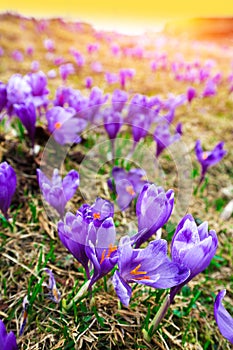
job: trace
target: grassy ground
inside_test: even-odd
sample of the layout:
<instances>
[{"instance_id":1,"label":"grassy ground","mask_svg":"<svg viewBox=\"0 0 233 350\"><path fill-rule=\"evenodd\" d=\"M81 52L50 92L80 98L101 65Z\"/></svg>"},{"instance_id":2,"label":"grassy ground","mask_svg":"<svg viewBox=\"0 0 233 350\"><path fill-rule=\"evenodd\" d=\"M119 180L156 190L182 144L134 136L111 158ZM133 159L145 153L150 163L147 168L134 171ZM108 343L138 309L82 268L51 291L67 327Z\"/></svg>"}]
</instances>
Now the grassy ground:
<instances>
[{"instance_id":1,"label":"grassy ground","mask_svg":"<svg viewBox=\"0 0 233 350\"><path fill-rule=\"evenodd\" d=\"M224 76L217 95L212 98L196 99L190 107L186 105L177 109L176 120L184 124L184 134L182 139L191 157L191 171L193 175L199 168L193 151L196 139L200 138L206 149L210 149L219 141L224 140L228 153L221 163L210 169L208 176L208 184L188 201L183 207L197 219L209 222L209 228L217 230L219 241L219 248L208 269L189 283L176 298L168 313L150 341L143 336L142 329L147 329L157 310L162 299L160 291L140 286L134 286L130 308L123 307L119 302L108 278L95 284L92 300L86 293L72 304L73 298L85 281L84 270L63 247L58 238L54 222L48 218L41 199L35 173L36 168L40 166L40 156L34 159L29 153L26 139L19 135L15 122L16 137L9 128L7 132L1 130L0 161L7 160L16 170L18 178L17 190L12 203L10 224L1 219L0 238L1 267L0 316L7 326L8 331L13 330L18 336L22 310L22 300L26 294L30 295L31 304L24 335L18 338L19 349L188 349L231 349L230 345L219 333L213 315L213 300L219 290L226 288L225 307L233 314L232 302L233 298L233 227L232 218L227 221L221 220L220 215L228 200L222 193L222 188L230 186L233 178L232 157L232 123L233 95L228 92L229 85L226 78L231 73L232 55L233 51L229 42L192 42L187 39L166 38L164 46L158 49L158 37L134 38L115 35L114 41L122 47L143 45L148 52L166 52L170 61L180 52L188 62L199 57L201 61L213 58L217 63L216 71L221 71ZM75 30L73 25L56 20L49 22L46 30L40 33L36 30L36 21L28 20L10 16L2 16L0 30L0 44L5 53L0 59L0 80L6 82L13 73L29 73L32 60L39 60L42 70L46 73L55 66L49 59L43 46L43 40L48 37L55 41L56 49L51 58L64 55L66 62L74 62L68 50L73 46L87 58L84 67L77 69L77 74L68 78L68 85L80 90L85 94L90 94L84 85L84 78L89 75L93 75L94 83L106 92L112 92L119 84L108 86L104 78L104 73L95 73L91 71L91 63L96 60L102 63L104 71L117 72L121 68L135 68L136 76L126 87L131 97L136 93L142 93L150 96L158 94L165 99L168 93L184 93L188 87L187 83L175 81L169 72L163 71L152 73L150 67L151 58L113 57L110 53L109 45L110 35L97 34L87 25ZM163 171L162 185L167 189L174 188L178 199L177 159L172 156L176 153L166 151L159 162ZM102 134L87 132L83 142L69 151L66 162L66 169L74 168L79 169L82 158L95 142L101 140ZM56 306L46 295L48 291L42 284L43 280L41 271L45 266L51 268L55 275L58 287L62 294L62 302ZM23 53L29 44L36 50L32 58L25 55L24 62L16 63L11 57L12 51L19 48ZM115 218L120 230L129 229L129 222L133 211L132 207L128 214L118 213ZM170 241L178 220L174 214L163 231L163 237ZM86 45L97 41L100 46L99 52L91 56L87 54ZM51 96L62 83L58 73L58 77L49 81ZM83 202L79 191L71 203L72 210L77 209ZM98 193L108 198L108 191L102 187L103 181L99 176ZM43 146L46 140L42 138L43 133L38 129L37 142ZM191 183L194 189L199 179L193 178ZM87 198L92 201L92 195L87 193ZM199 92L203 89L197 86Z\"/></svg>"}]
</instances>

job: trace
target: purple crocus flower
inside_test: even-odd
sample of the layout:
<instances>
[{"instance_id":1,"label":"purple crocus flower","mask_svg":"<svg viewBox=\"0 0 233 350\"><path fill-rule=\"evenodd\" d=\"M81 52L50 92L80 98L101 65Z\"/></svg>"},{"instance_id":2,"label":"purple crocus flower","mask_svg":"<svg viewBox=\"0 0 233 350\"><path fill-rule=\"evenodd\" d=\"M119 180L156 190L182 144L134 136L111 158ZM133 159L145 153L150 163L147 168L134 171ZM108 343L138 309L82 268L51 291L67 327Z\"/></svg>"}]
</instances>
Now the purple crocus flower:
<instances>
[{"instance_id":1,"label":"purple crocus flower","mask_svg":"<svg viewBox=\"0 0 233 350\"><path fill-rule=\"evenodd\" d=\"M0 56L1 58L4 54L4 50L1 46L0 48Z\"/></svg>"},{"instance_id":2,"label":"purple crocus flower","mask_svg":"<svg viewBox=\"0 0 233 350\"><path fill-rule=\"evenodd\" d=\"M32 56L34 52L34 47L32 46L28 46L25 51L27 55Z\"/></svg>"},{"instance_id":3,"label":"purple crocus flower","mask_svg":"<svg viewBox=\"0 0 233 350\"><path fill-rule=\"evenodd\" d=\"M166 124L162 124L157 126L154 133L154 139L157 145L156 154L157 159L159 156L163 151L165 149L171 145L173 143L179 140L181 136L179 132L175 131L177 132L173 135L171 135L169 130L169 126L166 122Z\"/></svg>"},{"instance_id":4,"label":"purple crocus flower","mask_svg":"<svg viewBox=\"0 0 233 350\"><path fill-rule=\"evenodd\" d=\"M174 194L173 190L168 190L166 193L162 187L158 187L154 184L147 183L144 186L138 198L136 206L136 213L138 220L138 227L139 233L131 237L133 243L136 243L135 246L137 248L151 237L158 230L168 221L172 212L174 204Z\"/></svg>"},{"instance_id":5,"label":"purple crocus flower","mask_svg":"<svg viewBox=\"0 0 233 350\"><path fill-rule=\"evenodd\" d=\"M6 218L8 217L7 212L10 206L12 198L15 192L16 188L17 181L16 174L13 168L6 162L2 162L0 165L0 208L3 214Z\"/></svg>"},{"instance_id":6,"label":"purple crocus flower","mask_svg":"<svg viewBox=\"0 0 233 350\"><path fill-rule=\"evenodd\" d=\"M186 92L188 102L191 103L193 99L197 96L196 89L192 87L189 87L187 90L187 94Z\"/></svg>"},{"instance_id":7,"label":"purple crocus flower","mask_svg":"<svg viewBox=\"0 0 233 350\"><path fill-rule=\"evenodd\" d=\"M216 95L217 91L216 84L212 81L214 80L208 80L205 87L203 92L202 95L204 97L210 97Z\"/></svg>"},{"instance_id":8,"label":"purple crocus flower","mask_svg":"<svg viewBox=\"0 0 233 350\"><path fill-rule=\"evenodd\" d=\"M105 75L105 79L109 85L112 84L114 84L118 82L119 80L119 78L117 74L115 73L106 72Z\"/></svg>"},{"instance_id":9,"label":"purple crocus flower","mask_svg":"<svg viewBox=\"0 0 233 350\"><path fill-rule=\"evenodd\" d=\"M10 77L10 78L7 85L7 93L8 107L11 108L13 104L17 104L24 103L27 98L31 96L32 92L32 88L31 87L27 81L26 78L19 74L15 74Z\"/></svg>"},{"instance_id":10,"label":"purple crocus flower","mask_svg":"<svg viewBox=\"0 0 233 350\"><path fill-rule=\"evenodd\" d=\"M85 86L87 89L91 89L92 87L93 82L93 78L89 76L87 78L86 76L85 82Z\"/></svg>"},{"instance_id":11,"label":"purple crocus flower","mask_svg":"<svg viewBox=\"0 0 233 350\"><path fill-rule=\"evenodd\" d=\"M96 73L101 73L103 71L103 67L101 62L95 61L97 62L92 62L91 67L92 71Z\"/></svg>"},{"instance_id":12,"label":"purple crocus flower","mask_svg":"<svg viewBox=\"0 0 233 350\"><path fill-rule=\"evenodd\" d=\"M118 167L114 167L112 170L112 176L114 180L117 196L117 204L121 210L125 210L129 206L131 202L141 191L146 182L147 183L145 170L141 169L134 168L127 172L122 168Z\"/></svg>"},{"instance_id":13,"label":"purple crocus flower","mask_svg":"<svg viewBox=\"0 0 233 350\"><path fill-rule=\"evenodd\" d=\"M117 261L117 246L115 245L116 239L116 235L115 226L112 218L110 217L104 220L99 227L96 227L93 222L90 224L88 234L88 243L86 247L86 253L94 267L94 272L92 276L89 288L99 279L101 278L113 269Z\"/></svg>"},{"instance_id":14,"label":"purple crocus flower","mask_svg":"<svg viewBox=\"0 0 233 350\"><path fill-rule=\"evenodd\" d=\"M215 230L208 231L208 223L204 221L201 225L197 226L191 214L187 214L183 218L178 225L173 237L171 245L171 250L172 260L190 269L190 275L186 283L203 271L207 268L211 260L215 254L218 245L218 241Z\"/></svg>"},{"instance_id":15,"label":"purple crocus flower","mask_svg":"<svg viewBox=\"0 0 233 350\"><path fill-rule=\"evenodd\" d=\"M82 264L85 269L88 278L90 278L89 268L88 265L89 259L86 253L85 248L87 244L89 226L92 222L95 227L100 227L105 219L113 216L114 211L113 206L110 202L105 200L101 198L97 198L95 202L92 206L85 204L77 211L76 216L72 213L68 212L65 216L64 221L59 221L58 226L58 233L62 243L78 261Z\"/></svg>"},{"instance_id":16,"label":"purple crocus flower","mask_svg":"<svg viewBox=\"0 0 233 350\"><path fill-rule=\"evenodd\" d=\"M114 56L118 56L120 52L120 46L118 44L114 43L111 45L111 51Z\"/></svg>"},{"instance_id":17,"label":"purple crocus flower","mask_svg":"<svg viewBox=\"0 0 233 350\"><path fill-rule=\"evenodd\" d=\"M122 111L124 107L126 102L127 102L128 96L126 92L122 90L119 89L115 89L112 94L112 107L116 112L120 112Z\"/></svg>"},{"instance_id":18,"label":"purple crocus flower","mask_svg":"<svg viewBox=\"0 0 233 350\"><path fill-rule=\"evenodd\" d=\"M85 270L88 278L90 278L90 275L88 265L89 258L86 254L85 250L87 239L88 227L89 223L86 219L84 215L81 211L78 211L76 215L70 212L66 213L63 221L58 221L58 234L60 239L62 243L77 260L81 263Z\"/></svg>"},{"instance_id":19,"label":"purple crocus flower","mask_svg":"<svg viewBox=\"0 0 233 350\"><path fill-rule=\"evenodd\" d=\"M46 114L46 116L48 123L48 128L51 133L53 133L54 138L58 143L62 145L76 142L80 142L80 138L77 134L81 132L86 128L87 122L80 118L75 118L75 110L72 108L65 108L58 106L51 108Z\"/></svg>"},{"instance_id":20,"label":"purple crocus flower","mask_svg":"<svg viewBox=\"0 0 233 350\"><path fill-rule=\"evenodd\" d=\"M42 71L38 71L40 72L30 73L25 76L26 81L27 81L31 88L31 92L34 97L39 96L47 95L49 92L48 88L47 87L47 78L46 74Z\"/></svg>"},{"instance_id":21,"label":"purple crocus flower","mask_svg":"<svg viewBox=\"0 0 233 350\"><path fill-rule=\"evenodd\" d=\"M63 180L59 174L58 169L54 169L52 179L48 179L46 175L39 169L37 169L37 175L40 189L45 199L52 207L56 209L60 216L63 217L65 209L67 203L74 195L79 185L79 176L78 171L72 170L65 176Z\"/></svg>"},{"instance_id":22,"label":"purple crocus flower","mask_svg":"<svg viewBox=\"0 0 233 350\"><path fill-rule=\"evenodd\" d=\"M66 63L68 64L64 64L59 67L59 69L60 75L63 81L66 81L67 77L70 75L75 73L75 71L74 67L72 63Z\"/></svg>"},{"instance_id":23,"label":"purple crocus flower","mask_svg":"<svg viewBox=\"0 0 233 350\"><path fill-rule=\"evenodd\" d=\"M2 320L0 320L0 349L3 350L17 350L18 348L16 341L16 339L15 335L12 331L8 333L7 332L5 326Z\"/></svg>"},{"instance_id":24,"label":"purple crocus flower","mask_svg":"<svg viewBox=\"0 0 233 350\"><path fill-rule=\"evenodd\" d=\"M0 114L5 107L6 107L7 103L7 94L6 85L4 83L0 82Z\"/></svg>"},{"instance_id":25,"label":"purple crocus flower","mask_svg":"<svg viewBox=\"0 0 233 350\"><path fill-rule=\"evenodd\" d=\"M96 118L100 108L107 100L108 98L108 94L104 95L102 90L101 89L97 87L93 87L90 94L88 104L89 110L87 114L88 115L88 119L90 122L94 122Z\"/></svg>"},{"instance_id":26,"label":"purple crocus flower","mask_svg":"<svg viewBox=\"0 0 233 350\"><path fill-rule=\"evenodd\" d=\"M15 104L14 107L15 114L17 115L26 129L27 131L32 144L32 148L34 145L35 132L36 124L36 110L34 104L35 103L29 102L21 104Z\"/></svg>"},{"instance_id":27,"label":"purple crocus flower","mask_svg":"<svg viewBox=\"0 0 233 350\"><path fill-rule=\"evenodd\" d=\"M135 117L136 119L138 114L143 114L147 116L147 118L150 118L150 108L151 106L149 98L145 95L141 94L135 94L129 104L127 119L127 122L133 124Z\"/></svg>"},{"instance_id":28,"label":"purple crocus flower","mask_svg":"<svg viewBox=\"0 0 233 350\"><path fill-rule=\"evenodd\" d=\"M123 119L121 113L117 112L116 112L110 108L106 109L105 109L103 113L104 126L106 131L107 132L110 139L115 139L123 123Z\"/></svg>"},{"instance_id":29,"label":"purple crocus flower","mask_svg":"<svg viewBox=\"0 0 233 350\"><path fill-rule=\"evenodd\" d=\"M31 71L33 72L37 72L38 71L40 67L40 63L39 62L35 60L36 61L32 61L31 66Z\"/></svg>"},{"instance_id":30,"label":"purple crocus flower","mask_svg":"<svg viewBox=\"0 0 233 350\"><path fill-rule=\"evenodd\" d=\"M119 77L120 83L122 89L125 89L127 79L131 79L130 80L134 77L135 73L135 70L130 68L123 68L125 69L120 69L119 73Z\"/></svg>"},{"instance_id":31,"label":"purple crocus flower","mask_svg":"<svg viewBox=\"0 0 233 350\"><path fill-rule=\"evenodd\" d=\"M195 147L196 156L200 164L201 164L202 170L200 181L200 184L204 179L205 175L209 167L213 166L217 163L226 155L227 151L223 149L224 146L224 142L220 142L216 145L214 149L210 151L204 152L201 145L201 141L197 139Z\"/></svg>"},{"instance_id":32,"label":"purple crocus flower","mask_svg":"<svg viewBox=\"0 0 233 350\"><path fill-rule=\"evenodd\" d=\"M47 72L47 76L49 79L53 79L56 78L57 74L56 70L54 69L52 69Z\"/></svg>"},{"instance_id":33,"label":"purple crocus flower","mask_svg":"<svg viewBox=\"0 0 233 350\"><path fill-rule=\"evenodd\" d=\"M189 274L189 270L170 260L167 255L167 242L161 239L150 242L148 246L144 249L132 249L130 237L126 236L121 238L118 250L118 266L119 270L115 271L112 280L115 290L120 300L124 305L128 306L132 292L132 290L129 283L137 283L146 285L154 288L165 289L178 285L188 278Z\"/></svg>"},{"instance_id":34,"label":"purple crocus flower","mask_svg":"<svg viewBox=\"0 0 233 350\"><path fill-rule=\"evenodd\" d=\"M47 51L52 52L55 50L55 45L53 40L48 38L44 40L44 46Z\"/></svg>"},{"instance_id":35,"label":"purple crocus flower","mask_svg":"<svg viewBox=\"0 0 233 350\"><path fill-rule=\"evenodd\" d=\"M98 52L99 48L99 47L98 43L90 43L92 44L88 44L87 47L87 52L90 54L94 54L92 53Z\"/></svg>"},{"instance_id":36,"label":"purple crocus flower","mask_svg":"<svg viewBox=\"0 0 233 350\"><path fill-rule=\"evenodd\" d=\"M12 57L15 61L20 62L22 62L24 59L22 52L18 50L14 50L12 53Z\"/></svg>"},{"instance_id":37,"label":"purple crocus flower","mask_svg":"<svg viewBox=\"0 0 233 350\"><path fill-rule=\"evenodd\" d=\"M55 57L54 60L54 65L58 66L62 65L65 61L64 57L62 56L57 56L59 57Z\"/></svg>"},{"instance_id":38,"label":"purple crocus flower","mask_svg":"<svg viewBox=\"0 0 233 350\"><path fill-rule=\"evenodd\" d=\"M48 288L49 292L49 298L54 302L58 304L60 302L61 298L61 293L58 289L56 285L56 281L53 273L51 269L45 268L44 271L48 274L49 278L49 282L48 284L46 283L42 284L44 285Z\"/></svg>"},{"instance_id":39,"label":"purple crocus flower","mask_svg":"<svg viewBox=\"0 0 233 350\"><path fill-rule=\"evenodd\" d=\"M226 293L226 290L221 290L218 294L215 300L214 307L214 314L216 322L219 328L220 332L229 342L233 344L233 318L229 313L224 307L222 304L222 301Z\"/></svg>"},{"instance_id":40,"label":"purple crocus flower","mask_svg":"<svg viewBox=\"0 0 233 350\"><path fill-rule=\"evenodd\" d=\"M132 133L135 145L136 144L140 141L140 140L145 138L148 133L151 124L151 120L149 116L144 114L140 114L136 115L132 123Z\"/></svg>"},{"instance_id":41,"label":"purple crocus flower","mask_svg":"<svg viewBox=\"0 0 233 350\"><path fill-rule=\"evenodd\" d=\"M78 67L82 67L85 63L85 59L84 58L77 50L73 49L71 49L70 52L73 56Z\"/></svg>"}]
</instances>

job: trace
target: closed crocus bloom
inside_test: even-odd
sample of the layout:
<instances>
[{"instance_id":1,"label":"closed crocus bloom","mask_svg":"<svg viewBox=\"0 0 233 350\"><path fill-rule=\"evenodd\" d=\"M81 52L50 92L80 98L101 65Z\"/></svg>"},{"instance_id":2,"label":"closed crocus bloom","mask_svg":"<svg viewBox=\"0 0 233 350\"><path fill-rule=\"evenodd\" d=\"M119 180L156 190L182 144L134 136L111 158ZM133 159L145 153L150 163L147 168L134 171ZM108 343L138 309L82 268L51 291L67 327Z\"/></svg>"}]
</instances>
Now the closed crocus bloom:
<instances>
[{"instance_id":1,"label":"closed crocus bloom","mask_svg":"<svg viewBox=\"0 0 233 350\"><path fill-rule=\"evenodd\" d=\"M91 76L87 76L89 77L86 77L85 82L85 86L87 89L91 89L92 87L93 82L93 78Z\"/></svg>"},{"instance_id":2,"label":"closed crocus bloom","mask_svg":"<svg viewBox=\"0 0 233 350\"><path fill-rule=\"evenodd\" d=\"M110 108L109 108L104 111L103 120L104 118L104 125L106 132L107 132L110 139L115 139L120 130L121 126L122 128L123 120L122 115L118 112L116 112Z\"/></svg>"},{"instance_id":3,"label":"closed crocus bloom","mask_svg":"<svg viewBox=\"0 0 233 350\"><path fill-rule=\"evenodd\" d=\"M103 221L99 227L96 227L93 222L89 224L88 240L86 248L86 253L90 260L93 265L94 271L91 280L90 287L99 279L111 271L115 265L117 261L117 246L115 245L116 241L116 235L115 226L112 217L108 217Z\"/></svg>"},{"instance_id":4,"label":"closed crocus bloom","mask_svg":"<svg viewBox=\"0 0 233 350\"><path fill-rule=\"evenodd\" d=\"M189 87L187 90L187 99L189 103L191 103L193 99L197 96L196 89L192 87Z\"/></svg>"},{"instance_id":5,"label":"closed crocus bloom","mask_svg":"<svg viewBox=\"0 0 233 350\"><path fill-rule=\"evenodd\" d=\"M51 133L53 133L54 139L61 145L80 142L80 137L77 135L84 130L87 124L85 120L75 117L75 110L72 108L65 108L58 106L51 108L48 112L47 110L46 116L48 123L48 128Z\"/></svg>"},{"instance_id":6,"label":"closed crocus bloom","mask_svg":"<svg viewBox=\"0 0 233 350\"><path fill-rule=\"evenodd\" d=\"M60 239L63 244L69 251L84 267L89 279L89 275L88 262L89 260L86 254L85 249L87 239L88 227L88 223L83 214L79 212L75 215L69 211L65 216L63 221L59 221L57 226L58 230L58 234Z\"/></svg>"},{"instance_id":7,"label":"closed crocus bloom","mask_svg":"<svg viewBox=\"0 0 233 350\"><path fill-rule=\"evenodd\" d=\"M5 217L7 218L7 212L10 206L12 198L14 194L15 193L17 180L15 171L14 170L7 162L4 162L0 164L0 208Z\"/></svg>"},{"instance_id":8,"label":"closed crocus bloom","mask_svg":"<svg viewBox=\"0 0 233 350\"><path fill-rule=\"evenodd\" d=\"M220 142L216 145L214 149L210 151L204 152L201 145L201 141L197 140L196 142L195 149L196 156L200 164L201 164L202 170L200 182L203 180L208 169L210 167L216 164L217 163L226 155L227 151L223 149L224 145L224 142Z\"/></svg>"},{"instance_id":9,"label":"closed crocus bloom","mask_svg":"<svg viewBox=\"0 0 233 350\"><path fill-rule=\"evenodd\" d=\"M213 230L208 231L208 223L204 221L201 225L197 226L191 214L187 214L183 218L178 225L172 240L171 246L171 250L172 260L180 264L185 266L190 269L190 275L186 283L207 268L211 260L215 254L218 245L218 241L217 236L215 231Z\"/></svg>"},{"instance_id":10,"label":"closed crocus bloom","mask_svg":"<svg viewBox=\"0 0 233 350\"><path fill-rule=\"evenodd\" d=\"M28 103L18 104L14 105L15 114L17 115L26 129L28 133L30 139L32 143L32 147L34 144L35 131L36 123L36 110L34 105L33 102L26 102Z\"/></svg>"},{"instance_id":11,"label":"closed crocus bloom","mask_svg":"<svg viewBox=\"0 0 233 350\"><path fill-rule=\"evenodd\" d=\"M132 290L129 283L135 283L144 284L151 287L165 289L178 285L188 278L189 274L189 270L185 267L180 267L180 265L171 261L167 255L167 242L161 239L150 242L148 246L144 249L132 249L130 237L126 236L121 238L118 250L118 266L119 270L115 271L112 281L117 294L123 304L128 306L132 292Z\"/></svg>"},{"instance_id":12,"label":"closed crocus bloom","mask_svg":"<svg viewBox=\"0 0 233 350\"><path fill-rule=\"evenodd\" d=\"M142 114L137 114L132 122L132 130L133 138L135 143L138 143L140 140L145 138L149 130L151 124L151 120L149 116L149 115Z\"/></svg>"},{"instance_id":13,"label":"closed crocus bloom","mask_svg":"<svg viewBox=\"0 0 233 350\"><path fill-rule=\"evenodd\" d=\"M64 178L63 181L59 174L58 169L54 169L52 179L48 179L46 175L39 169L37 169L37 173L39 185L43 195L46 201L54 208L55 208L61 217L64 215L65 207L66 203L73 197L79 185L79 174L75 170L71 170Z\"/></svg>"},{"instance_id":14,"label":"closed crocus bloom","mask_svg":"<svg viewBox=\"0 0 233 350\"><path fill-rule=\"evenodd\" d=\"M7 103L7 96L6 85L4 83L0 82L0 114L5 107L6 107Z\"/></svg>"},{"instance_id":15,"label":"closed crocus bloom","mask_svg":"<svg viewBox=\"0 0 233 350\"><path fill-rule=\"evenodd\" d=\"M131 237L132 241L136 243L136 248L146 241L158 230L167 222L172 212L174 203L174 194L173 190L168 190L166 193L162 187L157 187L156 185L147 183L144 186L138 198L136 206L136 213L138 220L138 227L139 233Z\"/></svg>"},{"instance_id":16,"label":"closed crocus bloom","mask_svg":"<svg viewBox=\"0 0 233 350\"><path fill-rule=\"evenodd\" d=\"M66 81L67 77L70 75L75 73L75 71L74 67L72 63L69 63L61 65L59 69L60 75L62 79L62 80Z\"/></svg>"},{"instance_id":17,"label":"closed crocus bloom","mask_svg":"<svg viewBox=\"0 0 233 350\"><path fill-rule=\"evenodd\" d=\"M226 293L226 290L221 290L218 294L215 300L214 307L214 315L218 326L221 333L229 342L233 344L233 318L229 313L224 307L222 304L222 301Z\"/></svg>"},{"instance_id":18,"label":"closed crocus bloom","mask_svg":"<svg viewBox=\"0 0 233 350\"><path fill-rule=\"evenodd\" d=\"M216 95L217 91L217 89L216 84L212 81L214 80L211 80L207 81L206 85L202 94L203 97L210 97Z\"/></svg>"},{"instance_id":19,"label":"closed crocus bloom","mask_svg":"<svg viewBox=\"0 0 233 350\"><path fill-rule=\"evenodd\" d=\"M2 320L0 320L0 349L3 350L17 350L18 348L16 341L16 338L13 332L12 331L8 333L7 332L4 324Z\"/></svg>"}]
</instances>

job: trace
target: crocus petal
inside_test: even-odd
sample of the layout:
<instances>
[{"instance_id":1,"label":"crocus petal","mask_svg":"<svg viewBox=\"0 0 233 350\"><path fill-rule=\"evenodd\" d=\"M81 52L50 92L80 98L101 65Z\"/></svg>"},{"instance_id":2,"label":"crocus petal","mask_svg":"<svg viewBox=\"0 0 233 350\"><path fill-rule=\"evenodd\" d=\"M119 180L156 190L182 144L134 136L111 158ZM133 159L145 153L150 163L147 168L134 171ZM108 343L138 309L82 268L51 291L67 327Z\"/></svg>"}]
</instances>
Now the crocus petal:
<instances>
[{"instance_id":1,"label":"crocus petal","mask_svg":"<svg viewBox=\"0 0 233 350\"><path fill-rule=\"evenodd\" d=\"M62 182L63 189L66 200L67 201L69 201L74 195L80 183L79 176L78 172L74 170L71 170L64 178Z\"/></svg>"},{"instance_id":2,"label":"crocus petal","mask_svg":"<svg viewBox=\"0 0 233 350\"><path fill-rule=\"evenodd\" d=\"M131 287L128 285L120 275L118 271L115 271L115 272L112 278L112 282L114 286L116 293L123 305L128 306L131 297L132 291Z\"/></svg>"},{"instance_id":3,"label":"crocus petal","mask_svg":"<svg viewBox=\"0 0 233 350\"><path fill-rule=\"evenodd\" d=\"M221 290L218 294L215 300L214 307L214 316L220 331L223 336L233 344L233 318L229 313L224 307L222 304L222 301L226 293L226 290Z\"/></svg>"}]
</instances>

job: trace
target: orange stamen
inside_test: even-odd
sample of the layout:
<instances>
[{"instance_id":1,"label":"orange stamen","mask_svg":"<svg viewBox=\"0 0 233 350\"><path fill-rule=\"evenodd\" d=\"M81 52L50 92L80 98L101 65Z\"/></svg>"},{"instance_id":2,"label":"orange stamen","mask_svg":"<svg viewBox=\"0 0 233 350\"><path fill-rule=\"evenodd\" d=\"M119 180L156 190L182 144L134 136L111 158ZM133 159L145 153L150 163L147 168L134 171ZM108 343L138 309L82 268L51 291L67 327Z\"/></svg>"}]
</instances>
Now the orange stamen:
<instances>
[{"instance_id":1,"label":"orange stamen","mask_svg":"<svg viewBox=\"0 0 233 350\"><path fill-rule=\"evenodd\" d=\"M135 192L132 186L130 185L126 187L126 191L131 195L134 196L135 194Z\"/></svg>"},{"instance_id":2,"label":"orange stamen","mask_svg":"<svg viewBox=\"0 0 233 350\"><path fill-rule=\"evenodd\" d=\"M117 246L114 246L110 243L108 250L108 253L106 257L109 258L111 254L112 253L117 250Z\"/></svg>"},{"instance_id":3,"label":"orange stamen","mask_svg":"<svg viewBox=\"0 0 233 350\"><path fill-rule=\"evenodd\" d=\"M57 290L54 286L53 291L53 295L56 300L58 300L59 299Z\"/></svg>"},{"instance_id":4,"label":"orange stamen","mask_svg":"<svg viewBox=\"0 0 233 350\"><path fill-rule=\"evenodd\" d=\"M106 249L104 249L101 256L100 264L102 264L105 259Z\"/></svg>"},{"instance_id":5,"label":"orange stamen","mask_svg":"<svg viewBox=\"0 0 233 350\"><path fill-rule=\"evenodd\" d=\"M94 213L93 215L94 219L100 219L100 213Z\"/></svg>"},{"instance_id":6,"label":"orange stamen","mask_svg":"<svg viewBox=\"0 0 233 350\"><path fill-rule=\"evenodd\" d=\"M138 280L144 280L144 279L148 280L151 278L148 276L143 276L141 277L136 277L133 279Z\"/></svg>"},{"instance_id":7,"label":"orange stamen","mask_svg":"<svg viewBox=\"0 0 233 350\"><path fill-rule=\"evenodd\" d=\"M103 250L101 257L100 264L102 264L105 259L110 257L110 256L113 252L117 250L117 246L113 246L110 242L108 249L108 252L106 256L106 249Z\"/></svg>"},{"instance_id":8,"label":"orange stamen","mask_svg":"<svg viewBox=\"0 0 233 350\"><path fill-rule=\"evenodd\" d=\"M131 270L130 273L134 275L143 275L148 273L145 271L138 271L141 266L141 264L138 264L135 269Z\"/></svg>"},{"instance_id":9,"label":"orange stamen","mask_svg":"<svg viewBox=\"0 0 233 350\"><path fill-rule=\"evenodd\" d=\"M60 122L56 122L54 126L56 130L57 129L60 129L62 124Z\"/></svg>"}]
</instances>

